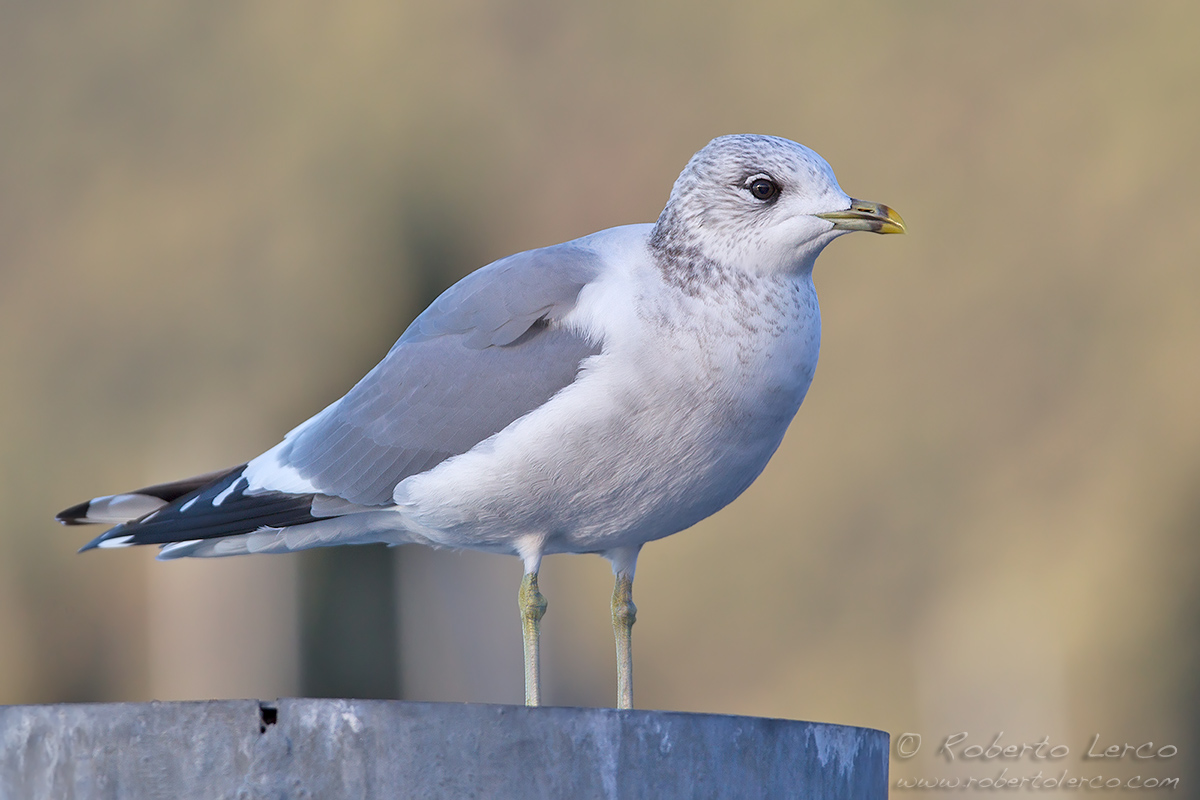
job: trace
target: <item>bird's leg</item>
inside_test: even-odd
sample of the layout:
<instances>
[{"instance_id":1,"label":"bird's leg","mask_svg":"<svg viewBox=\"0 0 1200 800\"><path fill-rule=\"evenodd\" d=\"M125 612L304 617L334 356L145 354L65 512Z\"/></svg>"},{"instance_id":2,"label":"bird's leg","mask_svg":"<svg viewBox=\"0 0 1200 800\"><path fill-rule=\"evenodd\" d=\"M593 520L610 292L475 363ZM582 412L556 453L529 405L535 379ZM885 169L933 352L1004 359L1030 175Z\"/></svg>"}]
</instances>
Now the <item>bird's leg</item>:
<instances>
[{"instance_id":1,"label":"bird's leg","mask_svg":"<svg viewBox=\"0 0 1200 800\"><path fill-rule=\"evenodd\" d=\"M631 632L636 617L636 607L632 599L632 576L617 574L612 599L612 619L616 644L617 664L617 709L631 709L633 705Z\"/></svg>"},{"instance_id":2,"label":"bird's leg","mask_svg":"<svg viewBox=\"0 0 1200 800\"><path fill-rule=\"evenodd\" d=\"M539 643L539 625L548 603L538 590L537 571L524 573L519 593L519 607L521 612L524 644L525 700L526 706L539 706L541 702L540 690Z\"/></svg>"},{"instance_id":3,"label":"bird's leg","mask_svg":"<svg viewBox=\"0 0 1200 800\"><path fill-rule=\"evenodd\" d=\"M617 709L629 709L633 708L633 693L631 631L636 618L636 608L632 599L632 586L637 557L640 550L639 546L616 549L603 554L612 564L615 580L611 606L617 658Z\"/></svg>"}]
</instances>

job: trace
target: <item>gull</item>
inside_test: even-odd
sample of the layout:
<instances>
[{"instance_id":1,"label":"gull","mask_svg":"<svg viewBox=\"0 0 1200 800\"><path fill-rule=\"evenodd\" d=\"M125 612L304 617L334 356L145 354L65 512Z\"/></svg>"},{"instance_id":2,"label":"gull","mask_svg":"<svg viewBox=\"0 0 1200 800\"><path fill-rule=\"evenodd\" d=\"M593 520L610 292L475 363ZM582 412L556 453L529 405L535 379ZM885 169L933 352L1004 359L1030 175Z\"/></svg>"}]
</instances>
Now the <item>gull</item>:
<instances>
[{"instance_id":1,"label":"gull","mask_svg":"<svg viewBox=\"0 0 1200 800\"><path fill-rule=\"evenodd\" d=\"M829 164L811 149L784 138L735 134L715 139L689 159L656 222L623 226L500 259L456 282L411 323L383 360L340 399L286 434L282 442L246 463L221 471L84 502L57 515L63 524L116 524L80 550L159 544L159 559L287 552L335 544L415 544L517 555L525 567L518 595L523 634L526 705L540 705L539 624L548 604L537 587L541 558L554 553L596 553L610 561L615 578L611 608L617 656L617 708L633 708L631 628L637 617L631 589L641 546L685 529L732 503L766 467L810 387L818 357L821 319L811 273L817 256L831 241L849 232L904 233L902 218L886 205L853 199L842 191Z\"/></svg>"}]
</instances>

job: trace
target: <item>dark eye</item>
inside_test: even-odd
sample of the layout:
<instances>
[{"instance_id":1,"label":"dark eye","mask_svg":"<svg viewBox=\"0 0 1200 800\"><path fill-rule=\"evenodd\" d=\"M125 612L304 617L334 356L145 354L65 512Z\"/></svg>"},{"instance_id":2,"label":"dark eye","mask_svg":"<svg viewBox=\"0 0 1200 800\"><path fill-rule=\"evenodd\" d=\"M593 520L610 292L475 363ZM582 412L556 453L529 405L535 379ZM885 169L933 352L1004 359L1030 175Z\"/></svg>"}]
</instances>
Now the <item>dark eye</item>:
<instances>
[{"instance_id":1,"label":"dark eye","mask_svg":"<svg viewBox=\"0 0 1200 800\"><path fill-rule=\"evenodd\" d=\"M766 178L757 178L750 182L747 188L756 199L763 201L767 201L776 197L780 191L778 185L771 180Z\"/></svg>"}]
</instances>

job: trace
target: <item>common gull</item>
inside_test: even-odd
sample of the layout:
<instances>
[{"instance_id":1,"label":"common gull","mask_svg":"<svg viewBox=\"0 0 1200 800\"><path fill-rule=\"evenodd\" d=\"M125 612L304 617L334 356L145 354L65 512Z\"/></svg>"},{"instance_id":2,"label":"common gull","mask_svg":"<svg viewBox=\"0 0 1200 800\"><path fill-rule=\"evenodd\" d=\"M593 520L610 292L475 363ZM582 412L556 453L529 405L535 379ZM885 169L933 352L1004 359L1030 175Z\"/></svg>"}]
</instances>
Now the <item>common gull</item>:
<instances>
[{"instance_id":1,"label":"common gull","mask_svg":"<svg viewBox=\"0 0 1200 800\"><path fill-rule=\"evenodd\" d=\"M495 261L455 283L414 320L382 361L340 399L294 429L276 447L232 469L89 501L59 513L62 524L118 523L81 549L159 544L159 559L284 552L329 545L383 543L471 549L515 555L525 564L518 600L523 627L526 704L539 705L539 622L547 606L537 582L541 558L552 553L598 553L610 561L616 578L611 607L617 654L618 708L632 708L632 586L638 553L645 543L684 530L736 499L765 468L807 392L817 363L821 320L811 273L824 246L847 232L903 233L902 218L887 206L848 197L825 160L801 144L777 137L737 134L714 139L688 161L656 223L621 226Z\"/></svg>"}]
</instances>

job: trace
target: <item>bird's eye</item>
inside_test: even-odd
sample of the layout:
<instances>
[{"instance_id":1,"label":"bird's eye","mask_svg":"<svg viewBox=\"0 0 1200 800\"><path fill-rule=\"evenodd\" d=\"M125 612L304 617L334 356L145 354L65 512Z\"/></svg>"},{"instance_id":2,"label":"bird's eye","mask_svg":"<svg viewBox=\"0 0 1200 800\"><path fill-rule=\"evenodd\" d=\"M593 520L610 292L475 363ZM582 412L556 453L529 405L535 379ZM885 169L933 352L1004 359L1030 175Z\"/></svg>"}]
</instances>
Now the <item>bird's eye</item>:
<instances>
[{"instance_id":1,"label":"bird's eye","mask_svg":"<svg viewBox=\"0 0 1200 800\"><path fill-rule=\"evenodd\" d=\"M767 178L756 178L749 183L747 187L752 195L757 199L763 201L773 200L779 194L779 187L775 182Z\"/></svg>"}]
</instances>

